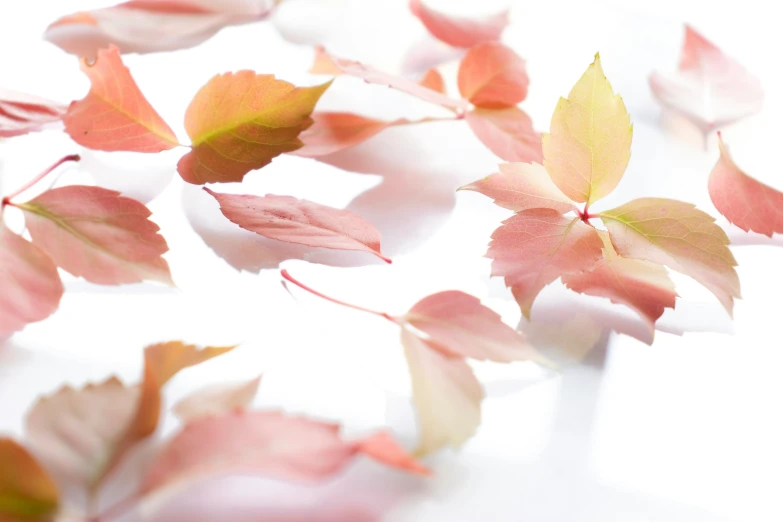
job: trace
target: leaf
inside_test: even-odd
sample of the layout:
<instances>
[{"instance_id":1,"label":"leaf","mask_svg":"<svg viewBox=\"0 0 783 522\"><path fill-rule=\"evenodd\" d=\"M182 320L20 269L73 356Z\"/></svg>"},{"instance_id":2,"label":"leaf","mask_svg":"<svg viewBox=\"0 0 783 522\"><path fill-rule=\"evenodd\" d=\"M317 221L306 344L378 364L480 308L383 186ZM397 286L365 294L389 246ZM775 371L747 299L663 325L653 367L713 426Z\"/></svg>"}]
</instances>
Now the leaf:
<instances>
[{"instance_id":1,"label":"leaf","mask_svg":"<svg viewBox=\"0 0 783 522\"><path fill-rule=\"evenodd\" d=\"M506 286L510 288L524 315L529 318L533 302L543 288L563 275L593 269L602 258L602 241L594 228L582 222L579 217L568 218L551 209L540 208L525 210L509 218L493 233L487 256L492 259L492 276L504 277Z\"/></svg>"},{"instance_id":2,"label":"leaf","mask_svg":"<svg viewBox=\"0 0 783 522\"><path fill-rule=\"evenodd\" d=\"M160 227L148 219L151 214L148 208L136 201L122 196L117 192L96 187L82 186L67 186L50 190L26 203L16 205L24 211L28 228L34 244L48 254L57 265L76 276L80 276L93 283L112 285L139 282L145 280L157 281L173 285L167 262L161 256L169 249L165 240L158 232Z\"/></svg>"},{"instance_id":3,"label":"leaf","mask_svg":"<svg viewBox=\"0 0 783 522\"><path fill-rule=\"evenodd\" d=\"M484 397L484 391L467 362L462 357L450 357L444 354L440 350L407 329L403 329L401 338L411 375L413 399L416 408L420 431L420 442L416 451L417 455L426 455L447 446L457 449L474 434L481 421L480 405Z\"/></svg>"},{"instance_id":4,"label":"leaf","mask_svg":"<svg viewBox=\"0 0 783 522\"><path fill-rule=\"evenodd\" d=\"M783 193L747 175L734 163L721 138L719 138L720 156L710 175L708 183L709 194L717 210L732 223L744 230L760 233L771 237L775 233L783 233Z\"/></svg>"},{"instance_id":5,"label":"leaf","mask_svg":"<svg viewBox=\"0 0 783 522\"><path fill-rule=\"evenodd\" d=\"M41 130L49 124L61 120L66 111L66 107L58 103L31 95L0 89L0 138L5 138L22 135L32 132Z\"/></svg>"},{"instance_id":6,"label":"leaf","mask_svg":"<svg viewBox=\"0 0 783 522\"><path fill-rule=\"evenodd\" d=\"M624 257L645 260L663 265L689 276L709 289L720 301L731 315L733 308L733 298L740 298L740 284L735 268L737 262L728 247L729 240L724 231L714 223L714 219L691 204L663 198L640 198L611 210L599 214L608 230L617 253Z\"/></svg>"},{"instance_id":7,"label":"leaf","mask_svg":"<svg viewBox=\"0 0 783 522\"><path fill-rule=\"evenodd\" d=\"M632 138L632 128L630 117L620 96L614 94L601 66L600 57L596 54L595 60L572 89L567 99L560 99L551 120L550 133L543 136L544 165L555 183L566 196L577 202L585 202L589 205L610 193L620 181L630 160L630 149Z\"/></svg>"},{"instance_id":8,"label":"leaf","mask_svg":"<svg viewBox=\"0 0 783 522\"><path fill-rule=\"evenodd\" d=\"M0 520L7 522L36 521L41 522L52 520L58 509L59 503L59 495L56 485L46 471L32 455L22 446L12 439L3 436L0 440Z\"/></svg>"},{"instance_id":9,"label":"leaf","mask_svg":"<svg viewBox=\"0 0 783 522\"><path fill-rule=\"evenodd\" d=\"M313 125L301 133L299 138L305 145L291 154L307 157L316 157L325 156L356 145L369 139L391 126L408 121L401 119L389 122L370 118L351 113L335 112L312 112Z\"/></svg>"},{"instance_id":10,"label":"leaf","mask_svg":"<svg viewBox=\"0 0 783 522\"><path fill-rule=\"evenodd\" d=\"M498 314L485 306L475 297L460 291L451 290L437 293L424 298L415 304L402 318L404 322L427 336L428 345L435 347L450 357L467 357L478 360L489 360L499 362L508 362L530 359L532 349L521 334L503 322Z\"/></svg>"},{"instance_id":11,"label":"leaf","mask_svg":"<svg viewBox=\"0 0 783 522\"><path fill-rule=\"evenodd\" d=\"M271 12L275 4L274 0L255 0L243 2L226 2L222 0L131 0L112 7L77 13L60 18L49 26L44 35L46 39L69 53L93 59L101 48L114 44L124 53L146 53L184 49L196 46L210 38L224 27L247 23L262 19Z\"/></svg>"},{"instance_id":12,"label":"leaf","mask_svg":"<svg viewBox=\"0 0 783 522\"><path fill-rule=\"evenodd\" d=\"M341 250L353 250L371 253L391 264L390 259L382 255L380 248L380 233L369 223L359 216L349 211L330 207L288 196L267 195L263 197L243 195L219 194L205 188L220 204L222 213L232 222L245 229L269 238L287 242Z\"/></svg>"},{"instance_id":13,"label":"leaf","mask_svg":"<svg viewBox=\"0 0 783 522\"><path fill-rule=\"evenodd\" d=\"M180 159L177 170L185 181L194 184L241 181L247 173L270 163L274 157L286 152L292 152L303 145L297 136L312 123L310 115L320 97L329 86L330 82L314 87L298 87L269 75L261 75L248 70L214 76L195 96L186 111L185 126L192 141L192 150Z\"/></svg>"},{"instance_id":14,"label":"leaf","mask_svg":"<svg viewBox=\"0 0 783 522\"><path fill-rule=\"evenodd\" d=\"M442 94L446 94L446 86L442 74L435 68L429 68L419 81L419 84Z\"/></svg>"},{"instance_id":15,"label":"leaf","mask_svg":"<svg viewBox=\"0 0 783 522\"><path fill-rule=\"evenodd\" d=\"M473 19L446 15L430 8L423 4L421 0L410 0L409 5L411 11L423 24L434 37L454 47L469 48L486 41L499 40L503 31L509 23L509 14L508 9L483 19Z\"/></svg>"},{"instance_id":16,"label":"leaf","mask_svg":"<svg viewBox=\"0 0 783 522\"><path fill-rule=\"evenodd\" d=\"M315 52L315 56L313 64L308 72L312 74L316 74L336 76L343 74L342 70L337 65L332 57L323 46L318 45L314 47Z\"/></svg>"},{"instance_id":17,"label":"leaf","mask_svg":"<svg viewBox=\"0 0 783 522\"><path fill-rule=\"evenodd\" d=\"M181 487L205 478L236 473L264 475L287 481L311 483L321 481L339 472L363 449L362 442L354 443L342 441L337 425L296 417L287 416L278 412L232 412L217 416L199 418L186 425L163 449L143 481L142 492L147 494L165 487ZM379 440L370 440L368 456L382 455L386 464L414 473L426 473L426 469L411 458L399 459L402 450L390 447L378 452Z\"/></svg>"},{"instance_id":18,"label":"leaf","mask_svg":"<svg viewBox=\"0 0 783 522\"><path fill-rule=\"evenodd\" d=\"M516 212L536 208L549 208L563 214L575 209L575 205L556 187L542 165L535 163L518 163L499 164L499 172L457 189L475 191L494 199L495 204Z\"/></svg>"},{"instance_id":19,"label":"leaf","mask_svg":"<svg viewBox=\"0 0 783 522\"><path fill-rule=\"evenodd\" d=\"M723 54L721 50L694 30L691 26L685 25L685 38L678 70L673 73L653 72L648 79L653 95L662 105L681 114L693 123L705 134L714 129L737 121L761 110L764 96L759 80L733 59Z\"/></svg>"},{"instance_id":20,"label":"leaf","mask_svg":"<svg viewBox=\"0 0 783 522\"><path fill-rule=\"evenodd\" d=\"M543 159L541 135L533 129L532 121L526 113L517 107L511 107L503 109L492 109L476 108L466 113L465 118L471 129L478 139L497 156L506 161L519 162L532 162L541 163Z\"/></svg>"},{"instance_id":21,"label":"leaf","mask_svg":"<svg viewBox=\"0 0 783 522\"><path fill-rule=\"evenodd\" d=\"M40 321L50 316L58 307L64 291L57 268L50 258L36 246L10 231L0 221L0 289L0 340L30 323Z\"/></svg>"},{"instance_id":22,"label":"leaf","mask_svg":"<svg viewBox=\"0 0 783 522\"><path fill-rule=\"evenodd\" d=\"M78 144L91 149L106 151L123 151L153 153L174 148L179 145L176 136L145 98L122 61L117 48L112 46L98 51L97 60L90 66L86 60L81 60L81 70L90 78L91 88L85 99L72 102L63 118L66 131Z\"/></svg>"},{"instance_id":23,"label":"leaf","mask_svg":"<svg viewBox=\"0 0 783 522\"><path fill-rule=\"evenodd\" d=\"M223 414L238 409L244 409L253 402L259 386L261 377L258 377L249 381L218 385L202 389L180 400L173 408L174 413L182 422L189 422L198 418Z\"/></svg>"},{"instance_id":24,"label":"leaf","mask_svg":"<svg viewBox=\"0 0 783 522\"><path fill-rule=\"evenodd\" d=\"M665 308L674 308L677 295L674 285L663 266L643 260L629 259L618 256L611 243L608 233L599 231L604 247L604 258L601 263L590 271L563 275L562 280L567 287L577 292L609 299L613 302L627 306L636 312L653 329L656 321L664 312Z\"/></svg>"},{"instance_id":25,"label":"leaf","mask_svg":"<svg viewBox=\"0 0 783 522\"><path fill-rule=\"evenodd\" d=\"M478 107L493 109L515 106L526 98L528 89L529 81L524 62L513 50L499 42L485 42L470 49L463 58L460 64L458 74L458 87L462 96Z\"/></svg>"}]
</instances>

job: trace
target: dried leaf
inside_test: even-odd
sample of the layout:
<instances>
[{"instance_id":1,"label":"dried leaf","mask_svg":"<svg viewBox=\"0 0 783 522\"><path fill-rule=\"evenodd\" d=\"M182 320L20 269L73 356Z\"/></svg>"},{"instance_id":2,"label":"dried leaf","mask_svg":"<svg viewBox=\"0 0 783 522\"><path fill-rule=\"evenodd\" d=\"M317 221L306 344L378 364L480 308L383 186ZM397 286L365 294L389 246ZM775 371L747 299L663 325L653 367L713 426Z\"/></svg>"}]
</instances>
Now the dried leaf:
<instances>
[{"instance_id":1,"label":"dried leaf","mask_svg":"<svg viewBox=\"0 0 783 522\"><path fill-rule=\"evenodd\" d=\"M22 135L32 132L41 130L49 124L61 120L67 108L61 104L31 95L0 89L0 138L5 138Z\"/></svg>"},{"instance_id":2,"label":"dried leaf","mask_svg":"<svg viewBox=\"0 0 783 522\"><path fill-rule=\"evenodd\" d=\"M529 81L524 62L513 50L499 42L486 42L473 47L466 53L461 62L458 73L458 85L461 95L475 105L483 108L496 109L515 106L526 98L528 89Z\"/></svg>"},{"instance_id":3,"label":"dried leaf","mask_svg":"<svg viewBox=\"0 0 783 522\"><path fill-rule=\"evenodd\" d=\"M447 91L444 79L440 72L435 68L429 68L419 81L419 84L437 92L445 95Z\"/></svg>"},{"instance_id":4,"label":"dried leaf","mask_svg":"<svg viewBox=\"0 0 783 522\"><path fill-rule=\"evenodd\" d=\"M470 48L483 42L498 40L509 22L509 14L507 10L482 19L475 19L445 15L424 5L421 0L410 0L409 5L411 12L420 19L423 24L434 37L454 47Z\"/></svg>"},{"instance_id":5,"label":"dried leaf","mask_svg":"<svg viewBox=\"0 0 783 522\"><path fill-rule=\"evenodd\" d=\"M40 522L46 522L52 520L58 510L59 502L59 495L56 485L46 471L32 455L22 446L12 439L4 437L0 439L0 519L4 522L21 522L25 521Z\"/></svg>"},{"instance_id":6,"label":"dried leaf","mask_svg":"<svg viewBox=\"0 0 783 522\"><path fill-rule=\"evenodd\" d=\"M407 121L402 119L389 122L370 118L351 113L335 112L315 112L311 115L314 124L300 134L299 138L304 143L303 147L293 152L291 154L307 157L316 157L325 156L356 145L369 139L391 126Z\"/></svg>"},{"instance_id":7,"label":"dried leaf","mask_svg":"<svg viewBox=\"0 0 783 522\"><path fill-rule=\"evenodd\" d=\"M239 409L244 409L251 404L255 397L262 377L258 377L249 381L218 385L202 389L180 400L173 408L174 413L182 422L188 422L201 417L219 415Z\"/></svg>"},{"instance_id":8,"label":"dried leaf","mask_svg":"<svg viewBox=\"0 0 783 522\"><path fill-rule=\"evenodd\" d=\"M465 118L471 129L478 139L497 156L506 161L519 162L530 162L541 163L543 159L541 135L533 129L532 121L526 113L517 107L511 107L503 109L492 109L476 108L466 113Z\"/></svg>"}]
</instances>

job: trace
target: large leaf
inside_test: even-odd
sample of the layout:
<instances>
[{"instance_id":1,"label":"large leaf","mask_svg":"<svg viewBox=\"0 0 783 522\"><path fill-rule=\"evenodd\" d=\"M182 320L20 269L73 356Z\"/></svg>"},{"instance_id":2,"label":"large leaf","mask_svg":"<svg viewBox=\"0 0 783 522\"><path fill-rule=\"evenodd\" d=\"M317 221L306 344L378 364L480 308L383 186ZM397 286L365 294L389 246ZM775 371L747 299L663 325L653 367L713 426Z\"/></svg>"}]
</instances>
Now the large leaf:
<instances>
[{"instance_id":1,"label":"large leaf","mask_svg":"<svg viewBox=\"0 0 783 522\"><path fill-rule=\"evenodd\" d=\"M52 520L58 509L59 503L59 494L55 483L38 461L23 447L12 439L4 437L0 439L0 521L5 522L44 522Z\"/></svg>"},{"instance_id":2,"label":"large leaf","mask_svg":"<svg viewBox=\"0 0 783 522\"><path fill-rule=\"evenodd\" d=\"M66 107L58 103L26 94L0 89L0 138L6 138L21 135L40 130L48 124L61 120L66 111Z\"/></svg>"},{"instance_id":3,"label":"large leaf","mask_svg":"<svg viewBox=\"0 0 783 522\"><path fill-rule=\"evenodd\" d=\"M499 42L487 42L471 48L465 55L460 64L458 74L458 86L462 96L478 107L494 109L508 107L516 105L525 99L527 95L529 80L526 70L525 63L513 50Z\"/></svg>"},{"instance_id":4,"label":"large leaf","mask_svg":"<svg viewBox=\"0 0 783 522\"><path fill-rule=\"evenodd\" d=\"M530 117L523 111L517 107L510 107L502 109L487 109L478 107L466 113L465 118L471 129L478 139L497 156L506 161L515 162L532 162L541 163L543 160L541 135L534 130Z\"/></svg>"},{"instance_id":5,"label":"large leaf","mask_svg":"<svg viewBox=\"0 0 783 522\"><path fill-rule=\"evenodd\" d=\"M600 57L596 55L595 60L571 90L568 99L561 98L552 117L549 134L543 136L544 165L555 183L565 195L575 201L590 204L610 193L620 181L630 160L630 149L632 138L632 127L630 117L620 96L615 94L601 67Z\"/></svg>"},{"instance_id":6,"label":"large leaf","mask_svg":"<svg viewBox=\"0 0 783 522\"><path fill-rule=\"evenodd\" d=\"M503 31L509 23L509 12L506 10L482 19L475 19L463 17L451 16L437 11L427 6L420 0L410 0L409 7L413 14L418 17L430 33L439 40L455 47L469 48L483 42L499 40Z\"/></svg>"}]
</instances>

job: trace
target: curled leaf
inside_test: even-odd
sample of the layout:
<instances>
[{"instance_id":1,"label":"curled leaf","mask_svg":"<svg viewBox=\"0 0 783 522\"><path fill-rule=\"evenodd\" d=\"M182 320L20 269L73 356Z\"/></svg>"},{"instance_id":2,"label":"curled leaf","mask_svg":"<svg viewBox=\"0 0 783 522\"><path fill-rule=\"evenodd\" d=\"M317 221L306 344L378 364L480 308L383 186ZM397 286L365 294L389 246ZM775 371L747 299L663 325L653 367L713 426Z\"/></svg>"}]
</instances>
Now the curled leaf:
<instances>
[{"instance_id":1,"label":"curled leaf","mask_svg":"<svg viewBox=\"0 0 783 522\"><path fill-rule=\"evenodd\" d=\"M0 439L0 519L4 522L44 522L52 520L58 509L59 503L59 494L55 483L38 461L22 446L12 439L4 437Z\"/></svg>"},{"instance_id":2,"label":"curled leaf","mask_svg":"<svg viewBox=\"0 0 783 522\"><path fill-rule=\"evenodd\" d=\"M506 161L517 162L530 162L541 163L543 159L541 135L534 130L530 117L523 111L517 107L510 107L503 109L487 109L478 107L466 113L465 118L471 129L478 139L497 156Z\"/></svg>"},{"instance_id":3,"label":"curled leaf","mask_svg":"<svg viewBox=\"0 0 783 522\"><path fill-rule=\"evenodd\" d=\"M41 130L47 125L61 120L67 108L61 104L31 95L0 89L0 138L5 138L22 135L32 132Z\"/></svg>"},{"instance_id":4,"label":"curled leaf","mask_svg":"<svg viewBox=\"0 0 783 522\"><path fill-rule=\"evenodd\" d=\"M462 96L478 107L493 109L515 106L526 98L529 81L524 62L513 50L499 42L486 42L473 47L466 53L461 62L458 73L458 86Z\"/></svg>"},{"instance_id":5,"label":"curled leaf","mask_svg":"<svg viewBox=\"0 0 783 522\"><path fill-rule=\"evenodd\" d=\"M249 381L212 386L198 391L179 401L172 409L175 414L181 421L189 422L197 418L222 414L238 409L243 409L250 405L255 397L262 378L258 377Z\"/></svg>"},{"instance_id":6,"label":"curled leaf","mask_svg":"<svg viewBox=\"0 0 783 522\"><path fill-rule=\"evenodd\" d=\"M468 48L472 47L483 42L498 40L509 22L509 12L506 10L482 19L473 19L446 15L430 8L419 0L410 0L409 5L411 12L417 17L432 35L443 42L455 47Z\"/></svg>"}]
</instances>

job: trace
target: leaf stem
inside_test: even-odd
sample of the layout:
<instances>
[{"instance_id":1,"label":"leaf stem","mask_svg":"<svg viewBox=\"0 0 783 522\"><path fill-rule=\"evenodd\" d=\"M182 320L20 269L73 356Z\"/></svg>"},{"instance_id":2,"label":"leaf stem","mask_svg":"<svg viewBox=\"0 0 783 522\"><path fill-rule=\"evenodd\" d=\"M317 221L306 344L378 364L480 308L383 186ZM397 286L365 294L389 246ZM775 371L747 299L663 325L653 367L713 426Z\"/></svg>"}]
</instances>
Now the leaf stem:
<instances>
[{"instance_id":1,"label":"leaf stem","mask_svg":"<svg viewBox=\"0 0 783 522\"><path fill-rule=\"evenodd\" d=\"M285 268L281 272L281 276L287 281L314 295L331 302L337 304L353 309L364 312L384 318L396 324L398 323L397 319L389 314L372 310L335 299L315 290L300 282L291 276Z\"/></svg>"},{"instance_id":2,"label":"leaf stem","mask_svg":"<svg viewBox=\"0 0 783 522\"><path fill-rule=\"evenodd\" d=\"M32 187L43 179L61 165L70 161L80 161L81 157L77 154L72 154L62 158L39 174L27 183L17 190L6 196L2 200L2 207L11 204L11 200Z\"/></svg>"},{"instance_id":3,"label":"leaf stem","mask_svg":"<svg viewBox=\"0 0 783 522\"><path fill-rule=\"evenodd\" d=\"M589 221L591 218L596 217L595 215L591 215L589 212L589 202L586 202L584 208L579 214L579 215L581 219L584 223L589 225L592 226Z\"/></svg>"},{"instance_id":4,"label":"leaf stem","mask_svg":"<svg viewBox=\"0 0 783 522\"><path fill-rule=\"evenodd\" d=\"M460 120L464 118L464 114L455 114L454 116L442 117L425 117L421 119L417 120L401 120L397 122L392 123L393 126L397 126L410 125L433 122L440 121L455 121Z\"/></svg>"}]
</instances>

